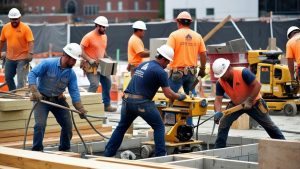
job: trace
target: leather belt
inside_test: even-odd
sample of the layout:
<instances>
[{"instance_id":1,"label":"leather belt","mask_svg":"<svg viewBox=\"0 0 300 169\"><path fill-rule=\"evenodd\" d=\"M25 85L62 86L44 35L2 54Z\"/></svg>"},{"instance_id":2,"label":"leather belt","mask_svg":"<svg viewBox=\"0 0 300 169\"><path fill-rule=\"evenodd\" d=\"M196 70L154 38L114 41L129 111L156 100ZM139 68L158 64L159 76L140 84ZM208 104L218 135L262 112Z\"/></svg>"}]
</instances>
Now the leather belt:
<instances>
[{"instance_id":1,"label":"leather belt","mask_svg":"<svg viewBox=\"0 0 300 169\"><path fill-rule=\"evenodd\" d=\"M137 95L128 93L124 93L123 98L126 98L124 99L129 98L138 99L142 99L145 97L141 95Z\"/></svg>"}]
</instances>

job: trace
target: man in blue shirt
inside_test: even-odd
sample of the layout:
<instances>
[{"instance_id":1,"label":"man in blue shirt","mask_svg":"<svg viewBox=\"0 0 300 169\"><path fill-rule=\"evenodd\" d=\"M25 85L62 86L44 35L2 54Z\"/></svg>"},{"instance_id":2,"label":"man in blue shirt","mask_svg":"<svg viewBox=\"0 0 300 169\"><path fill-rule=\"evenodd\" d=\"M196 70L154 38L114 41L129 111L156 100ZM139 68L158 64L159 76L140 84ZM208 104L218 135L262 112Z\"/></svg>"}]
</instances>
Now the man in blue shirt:
<instances>
[{"instance_id":1,"label":"man in blue shirt","mask_svg":"<svg viewBox=\"0 0 300 169\"><path fill-rule=\"evenodd\" d=\"M81 47L75 43L71 43L66 45L63 49L64 52L62 58L56 58L46 59L32 69L28 76L29 85L32 93L31 100L36 101L44 100L52 102L63 106L68 107L68 104L63 94L67 86L69 92L72 99L73 106L83 115L88 112L84 108L82 104L80 99L80 95L77 83L77 79L75 73L72 69L76 62L76 60L79 60L82 53ZM70 148L70 141L72 137L72 126L71 117L69 111L64 109L58 108L57 107L42 103L38 103L34 111L35 122L34 129L34 133L32 151L43 151L43 139L45 131L47 119L50 110L52 112L62 129L61 130L60 142L59 151L68 151Z\"/></svg>"},{"instance_id":2,"label":"man in blue shirt","mask_svg":"<svg viewBox=\"0 0 300 169\"><path fill-rule=\"evenodd\" d=\"M164 45L157 49L158 53L155 60L145 62L141 64L137 67L133 76L127 88L124 93L121 111L121 118L119 123L117 127L114 131L105 149L104 156L110 157L115 155L122 142L125 133L134 120L139 116L143 118L154 130L155 154L157 156L162 156L166 155L165 142L165 130L164 125L159 112L152 100L158 89L161 87L165 96L172 100L176 99L180 100L184 100L187 96L183 94L178 94L172 91L168 83L168 78L167 74L164 70L173 58L174 52L172 48L166 45Z\"/></svg>"}]
</instances>

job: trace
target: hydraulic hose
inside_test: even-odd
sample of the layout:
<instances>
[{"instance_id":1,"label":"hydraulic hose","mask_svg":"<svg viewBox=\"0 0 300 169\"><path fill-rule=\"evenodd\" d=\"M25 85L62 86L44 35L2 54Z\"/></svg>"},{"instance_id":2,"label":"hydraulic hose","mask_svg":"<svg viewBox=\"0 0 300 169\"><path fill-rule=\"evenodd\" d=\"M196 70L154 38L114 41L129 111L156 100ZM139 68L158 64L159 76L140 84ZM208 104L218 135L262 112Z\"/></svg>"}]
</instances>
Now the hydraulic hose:
<instances>
[{"instance_id":1,"label":"hydraulic hose","mask_svg":"<svg viewBox=\"0 0 300 169\"><path fill-rule=\"evenodd\" d=\"M74 127L84 146L85 148L86 153L88 153L88 150L84 140L83 140L82 136L79 131L75 123L73 112L80 114L82 113L77 110L57 104L43 100L39 100L41 101L36 102L31 110L30 114L25 127L25 131L23 143L23 149L27 148L26 147L27 136L29 125L31 118L33 112L36 107L39 103L42 103L61 108L72 112L71 116ZM97 130L89 120L87 117L102 119L107 119L107 117L103 116L94 116L85 114L83 117L89 124L95 132L101 136L106 139L109 139L109 137L107 137ZM28 97L23 97L25 96L20 95L10 92L4 92L0 91L0 93L2 93L6 95L11 96L14 98L23 99L28 99Z\"/></svg>"}]
</instances>

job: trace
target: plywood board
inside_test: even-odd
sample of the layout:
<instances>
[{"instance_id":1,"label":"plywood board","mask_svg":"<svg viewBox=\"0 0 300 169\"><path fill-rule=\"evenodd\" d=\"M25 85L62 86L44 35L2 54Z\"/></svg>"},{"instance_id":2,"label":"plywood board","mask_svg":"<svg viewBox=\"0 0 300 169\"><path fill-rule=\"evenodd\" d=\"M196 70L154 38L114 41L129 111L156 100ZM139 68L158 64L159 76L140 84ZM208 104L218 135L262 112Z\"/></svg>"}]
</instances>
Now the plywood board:
<instances>
[{"instance_id":1,"label":"plywood board","mask_svg":"<svg viewBox=\"0 0 300 169\"><path fill-rule=\"evenodd\" d=\"M91 168L108 169L106 168L113 169L121 169L121 168L140 169L159 168L166 169L174 169L178 167L178 166L150 163L149 162L139 163L132 162L128 160L123 160L112 158L108 158L107 157L108 161L103 160L101 161L89 160L71 157L65 157L61 158L61 156L53 154L49 154L40 152L29 151L25 150L14 149L6 147L0 147L0 165L23 168L38 169L53 168L76 169L86 169ZM185 169L185 166L180 168Z\"/></svg>"},{"instance_id":2,"label":"plywood board","mask_svg":"<svg viewBox=\"0 0 300 169\"><path fill-rule=\"evenodd\" d=\"M299 169L300 167L300 162L299 158L300 152L300 141L278 140L265 139L259 141L258 150L259 157L258 155L258 157L259 169Z\"/></svg>"}]
</instances>

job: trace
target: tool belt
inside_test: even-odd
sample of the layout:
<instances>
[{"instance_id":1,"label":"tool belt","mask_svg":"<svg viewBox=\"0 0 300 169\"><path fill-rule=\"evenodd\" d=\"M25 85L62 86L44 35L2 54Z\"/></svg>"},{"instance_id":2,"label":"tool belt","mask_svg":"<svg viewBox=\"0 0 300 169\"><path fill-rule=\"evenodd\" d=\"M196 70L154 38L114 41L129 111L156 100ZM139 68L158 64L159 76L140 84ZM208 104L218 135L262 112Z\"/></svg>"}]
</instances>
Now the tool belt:
<instances>
[{"instance_id":1,"label":"tool belt","mask_svg":"<svg viewBox=\"0 0 300 169\"><path fill-rule=\"evenodd\" d=\"M97 66L94 66L90 65L88 61L84 60L82 60L80 64L80 68L83 69L84 72L87 73L92 73L96 74L97 72Z\"/></svg>"},{"instance_id":2,"label":"tool belt","mask_svg":"<svg viewBox=\"0 0 300 169\"><path fill-rule=\"evenodd\" d=\"M126 98L138 99L142 99L145 97L141 95L137 95L128 93L123 93L123 98L128 99Z\"/></svg>"},{"instance_id":3,"label":"tool belt","mask_svg":"<svg viewBox=\"0 0 300 169\"><path fill-rule=\"evenodd\" d=\"M257 100L256 104L254 105L263 113L268 113L269 111L269 109L265 101L263 100L265 99L260 98L262 99Z\"/></svg>"},{"instance_id":4,"label":"tool belt","mask_svg":"<svg viewBox=\"0 0 300 169\"><path fill-rule=\"evenodd\" d=\"M169 71L169 78L171 78L171 80L177 82L175 81L179 81L182 77L184 75L192 74L192 75L196 76L197 72L197 67L176 67L178 68L174 68Z\"/></svg>"},{"instance_id":5,"label":"tool belt","mask_svg":"<svg viewBox=\"0 0 300 169\"><path fill-rule=\"evenodd\" d=\"M66 98L64 94L63 93L58 96L55 96L49 97L42 93L40 94L43 96L43 100L51 102L56 102L60 100L66 100Z\"/></svg>"}]
</instances>

